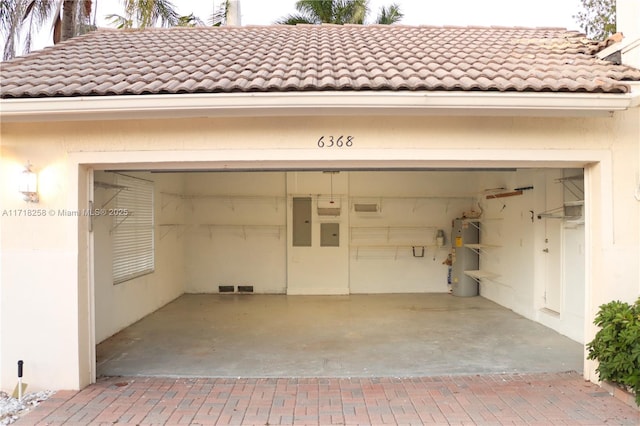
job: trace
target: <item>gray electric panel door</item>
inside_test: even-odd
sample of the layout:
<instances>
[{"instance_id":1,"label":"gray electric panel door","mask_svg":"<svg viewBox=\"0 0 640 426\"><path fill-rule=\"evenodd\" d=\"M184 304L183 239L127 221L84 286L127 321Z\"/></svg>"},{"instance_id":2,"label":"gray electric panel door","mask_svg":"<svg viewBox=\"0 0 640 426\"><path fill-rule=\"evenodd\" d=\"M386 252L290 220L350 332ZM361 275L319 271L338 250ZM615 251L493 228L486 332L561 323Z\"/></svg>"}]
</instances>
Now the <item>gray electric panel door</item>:
<instances>
[{"instance_id":1,"label":"gray electric panel door","mask_svg":"<svg viewBox=\"0 0 640 426\"><path fill-rule=\"evenodd\" d=\"M321 223L321 247L339 247L339 223Z\"/></svg>"},{"instance_id":2,"label":"gray electric panel door","mask_svg":"<svg viewBox=\"0 0 640 426\"><path fill-rule=\"evenodd\" d=\"M312 213L311 204L311 198L306 197L304 198L293 198L293 209L292 213L293 231L293 247L311 247L311 211Z\"/></svg>"}]
</instances>

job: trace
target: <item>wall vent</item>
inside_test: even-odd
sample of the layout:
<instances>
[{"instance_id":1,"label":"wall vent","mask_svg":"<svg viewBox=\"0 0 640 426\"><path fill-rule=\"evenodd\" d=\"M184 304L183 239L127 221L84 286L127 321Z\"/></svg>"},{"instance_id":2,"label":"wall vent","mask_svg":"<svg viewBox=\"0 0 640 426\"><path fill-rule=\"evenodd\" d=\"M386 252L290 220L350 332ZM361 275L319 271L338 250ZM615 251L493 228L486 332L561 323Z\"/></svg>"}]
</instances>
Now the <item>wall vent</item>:
<instances>
[{"instance_id":1,"label":"wall vent","mask_svg":"<svg viewBox=\"0 0 640 426\"><path fill-rule=\"evenodd\" d=\"M245 285L246 286L238 286L238 292L249 293L253 293L254 289L254 287L250 285L249 286Z\"/></svg>"},{"instance_id":2,"label":"wall vent","mask_svg":"<svg viewBox=\"0 0 640 426\"><path fill-rule=\"evenodd\" d=\"M379 208L378 204L374 203L356 203L352 206L354 207L354 211L360 213L377 213L379 212Z\"/></svg>"},{"instance_id":3,"label":"wall vent","mask_svg":"<svg viewBox=\"0 0 640 426\"><path fill-rule=\"evenodd\" d=\"M230 285L221 285L217 288L219 289L219 293L225 293L234 292L234 286Z\"/></svg>"}]
</instances>

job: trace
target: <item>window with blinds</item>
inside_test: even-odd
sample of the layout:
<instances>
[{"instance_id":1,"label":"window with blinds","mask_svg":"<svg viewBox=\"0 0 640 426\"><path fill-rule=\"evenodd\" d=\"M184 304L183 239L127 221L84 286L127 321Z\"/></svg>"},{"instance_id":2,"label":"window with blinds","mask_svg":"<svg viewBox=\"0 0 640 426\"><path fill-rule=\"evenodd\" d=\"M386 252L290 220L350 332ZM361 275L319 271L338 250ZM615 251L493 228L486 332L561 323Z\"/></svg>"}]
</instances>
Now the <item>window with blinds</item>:
<instances>
[{"instance_id":1,"label":"window with blinds","mask_svg":"<svg viewBox=\"0 0 640 426\"><path fill-rule=\"evenodd\" d=\"M153 182L142 179L120 174L115 174L115 183L124 187L114 199L112 221L113 283L118 284L149 273L154 272L154 215Z\"/></svg>"}]
</instances>

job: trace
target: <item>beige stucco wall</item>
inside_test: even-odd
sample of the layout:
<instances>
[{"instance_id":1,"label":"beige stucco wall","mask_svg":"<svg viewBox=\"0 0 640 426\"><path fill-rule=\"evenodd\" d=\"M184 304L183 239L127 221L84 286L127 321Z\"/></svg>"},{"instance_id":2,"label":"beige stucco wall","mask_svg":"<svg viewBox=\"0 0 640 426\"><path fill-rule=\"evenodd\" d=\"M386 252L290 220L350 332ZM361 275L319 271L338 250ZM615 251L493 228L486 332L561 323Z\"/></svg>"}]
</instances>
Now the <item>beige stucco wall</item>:
<instances>
[{"instance_id":1,"label":"beige stucco wall","mask_svg":"<svg viewBox=\"0 0 640 426\"><path fill-rule=\"evenodd\" d=\"M22 209L35 207L42 208L54 207L77 209L77 190L69 187L77 184L77 173L68 167L66 153L59 143L40 143L36 140L24 139L18 143L6 132L7 126L3 124L2 136L1 199L2 213L0 241L1 257L1 280L2 294L0 309L1 320L2 390L10 390L16 377L16 361L22 358L25 362L25 383L27 374L36 380L36 389L56 384L59 388L73 388L78 386L80 374L79 369L78 318L83 315L79 310L78 301L81 295L79 288L78 220L59 217L16 217ZM16 179L27 160L39 165L42 203L35 206L25 204L17 192Z\"/></svg>"},{"instance_id":2,"label":"beige stucco wall","mask_svg":"<svg viewBox=\"0 0 640 426\"><path fill-rule=\"evenodd\" d=\"M638 108L609 117L544 118L508 117L377 117L206 118L171 120L41 123L3 123L0 157L0 204L3 212L25 209L45 209L46 217L17 217L11 214L0 217L1 278L0 309L0 387L6 391L15 383L15 361L24 359L31 390L43 388L77 388L88 384L91 317L88 307L91 296L84 247L90 240L85 219L56 215L57 210L84 208L88 192L85 163L95 168L127 168L129 163L143 169L166 166L187 168L260 167L317 167L357 165L432 167L497 166L573 167L591 163L587 170L587 272L587 318L593 318L599 304L615 298L633 301L640 292L640 204L634 197L640 177L640 112ZM24 203L16 189L16 177L28 160L39 173L41 202L35 206ZM318 138L330 135L352 135L355 144L349 148L317 148ZM587 340L596 331L592 325L585 324ZM586 375L594 380L592 365Z\"/></svg>"}]
</instances>

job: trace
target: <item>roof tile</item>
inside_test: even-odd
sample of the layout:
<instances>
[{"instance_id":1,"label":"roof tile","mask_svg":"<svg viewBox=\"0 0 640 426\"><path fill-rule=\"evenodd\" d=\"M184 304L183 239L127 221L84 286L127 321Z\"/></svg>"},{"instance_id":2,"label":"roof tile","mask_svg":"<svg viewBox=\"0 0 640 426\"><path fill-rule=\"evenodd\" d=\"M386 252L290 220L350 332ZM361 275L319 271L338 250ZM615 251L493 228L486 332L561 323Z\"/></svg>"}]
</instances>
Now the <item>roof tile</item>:
<instances>
[{"instance_id":1,"label":"roof tile","mask_svg":"<svg viewBox=\"0 0 640 426\"><path fill-rule=\"evenodd\" d=\"M330 25L300 25L292 26L179 28L136 30L101 30L2 64L0 88L2 98L108 95L162 93L365 90L478 90L624 93L630 90L627 81L640 81L640 70L599 60L594 55L607 44L589 40L579 33L555 28L437 27Z\"/></svg>"}]
</instances>

